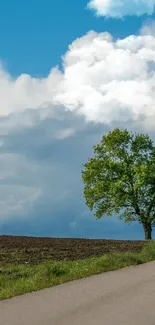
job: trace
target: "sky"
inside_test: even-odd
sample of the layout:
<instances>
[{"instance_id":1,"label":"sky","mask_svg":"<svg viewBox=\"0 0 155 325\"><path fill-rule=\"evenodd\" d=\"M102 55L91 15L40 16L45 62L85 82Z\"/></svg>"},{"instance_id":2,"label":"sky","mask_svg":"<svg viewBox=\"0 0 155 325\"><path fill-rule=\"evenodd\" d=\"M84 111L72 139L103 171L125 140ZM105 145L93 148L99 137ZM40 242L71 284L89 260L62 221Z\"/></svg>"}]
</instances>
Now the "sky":
<instances>
[{"instance_id":1,"label":"sky","mask_svg":"<svg viewBox=\"0 0 155 325\"><path fill-rule=\"evenodd\" d=\"M132 131L148 133L155 141L155 12L155 0L80 0L76 1L68 0L39 0L27 1L15 0L0 0L0 234L63 237L72 237L124 239L143 239L144 235L140 225L136 223L127 226L123 221L118 221L116 216L100 220L96 220L85 204L83 196L83 184L81 178L82 165L93 155L93 145L100 142L102 135L117 127L125 127Z\"/></svg>"}]
</instances>

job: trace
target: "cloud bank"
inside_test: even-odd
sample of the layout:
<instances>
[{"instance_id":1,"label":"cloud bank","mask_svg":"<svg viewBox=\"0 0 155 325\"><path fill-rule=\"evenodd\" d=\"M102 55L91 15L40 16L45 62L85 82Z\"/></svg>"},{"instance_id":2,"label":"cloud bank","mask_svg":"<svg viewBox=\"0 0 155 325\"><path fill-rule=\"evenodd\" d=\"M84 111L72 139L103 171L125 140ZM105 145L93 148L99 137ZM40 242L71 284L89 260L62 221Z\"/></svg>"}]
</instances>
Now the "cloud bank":
<instances>
[{"instance_id":1,"label":"cloud bank","mask_svg":"<svg viewBox=\"0 0 155 325\"><path fill-rule=\"evenodd\" d=\"M5 233L59 236L121 238L133 238L144 238L137 224L129 228L114 218L110 220L96 221L84 204L83 193L83 185L81 179L81 172L82 166L92 154L92 146L99 142L102 135L114 127L127 127L131 129L150 132L154 139L155 105L155 41L154 24L149 23L142 28L138 36L132 36L119 40L114 40L110 34L91 31L71 44L62 59L63 67L62 72L58 67L54 67L46 78L39 79L28 75L22 75L14 79L1 66L0 73L0 232Z\"/></svg>"},{"instance_id":2,"label":"cloud bank","mask_svg":"<svg viewBox=\"0 0 155 325\"><path fill-rule=\"evenodd\" d=\"M105 0L90 0L87 7L92 10L94 10L97 16L101 16L115 18L121 18L125 16L133 16L131 15L140 16L146 14L148 15L152 15L154 11L155 1L155 0Z\"/></svg>"}]
</instances>

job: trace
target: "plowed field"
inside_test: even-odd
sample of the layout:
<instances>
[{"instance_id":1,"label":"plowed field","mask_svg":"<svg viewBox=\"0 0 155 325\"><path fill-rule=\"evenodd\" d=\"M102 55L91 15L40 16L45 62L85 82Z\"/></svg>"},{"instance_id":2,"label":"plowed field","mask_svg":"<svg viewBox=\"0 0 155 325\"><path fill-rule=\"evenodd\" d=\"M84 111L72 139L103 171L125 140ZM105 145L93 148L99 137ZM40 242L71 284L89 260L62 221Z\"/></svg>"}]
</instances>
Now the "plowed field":
<instances>
[{"instance_id":1,"label":"plowed field","mask_svg":"<svg viewBox=\"0 0 155 325\"><path fill-rule=\"evenodd\" d=\"M146 241L141 241L99 240L80 239L62 238L44 238L34 237L0 236L0 265L15 264L37 264L49 260L77 260L86 258L94 256L101 256L107 253L112 252L140 252L144 245Z\"/></svg>"}]
</instances>

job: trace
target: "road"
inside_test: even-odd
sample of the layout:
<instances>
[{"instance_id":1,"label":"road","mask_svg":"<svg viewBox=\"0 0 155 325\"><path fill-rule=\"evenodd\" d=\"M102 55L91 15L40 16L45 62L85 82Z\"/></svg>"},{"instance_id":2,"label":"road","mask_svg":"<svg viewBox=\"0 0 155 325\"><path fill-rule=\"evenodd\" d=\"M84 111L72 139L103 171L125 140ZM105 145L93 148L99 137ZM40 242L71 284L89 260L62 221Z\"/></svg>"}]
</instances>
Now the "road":
<instances>
[{"instance_id":1,"label":"road","mask_svg":"<svg viewBox=\"0 0 155 325\"><path fill-rule=\"evenodd\" d=\"M10 299L6 300L0 302L0 325L80 325L132 325L155 325L155 262L151 262L146 264L122 269L117 271L109 272L84 279L57 286L50 289L46 289Z\"/></svg>"}]
</instances>

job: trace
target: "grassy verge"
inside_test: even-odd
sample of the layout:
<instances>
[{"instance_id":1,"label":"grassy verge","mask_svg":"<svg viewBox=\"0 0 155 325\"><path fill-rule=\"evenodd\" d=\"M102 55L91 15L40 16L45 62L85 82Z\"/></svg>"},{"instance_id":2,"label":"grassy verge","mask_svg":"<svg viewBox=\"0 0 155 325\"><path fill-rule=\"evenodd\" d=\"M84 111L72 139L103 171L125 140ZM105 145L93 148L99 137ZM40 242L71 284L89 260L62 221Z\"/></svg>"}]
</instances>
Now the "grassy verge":
<instances>
[{"instance_id":1,"label":"grassy verge","mask_svg":"<svg viewBox=\"0 0 155 325\"><path fill-rule=\"evenodd\" d=\"M43 288L51 287L60 284L73 280L83 278L91 275L98 274L104 272L118 269L132 265L136 265L155 260L155 240L145 246L140 253L116 253L104 255L103 257L95 257L77 261L67 261L59 262L53 261L47 262L32 266L28 265L9 265L0 267L0 300L9 298L26 293L39 290Z\"/></svg>"}]
</instances>

